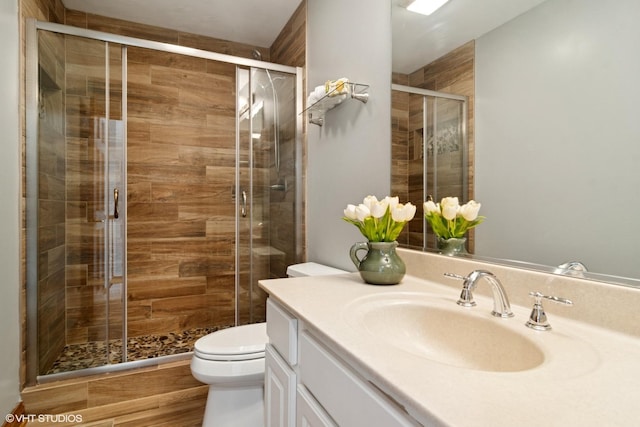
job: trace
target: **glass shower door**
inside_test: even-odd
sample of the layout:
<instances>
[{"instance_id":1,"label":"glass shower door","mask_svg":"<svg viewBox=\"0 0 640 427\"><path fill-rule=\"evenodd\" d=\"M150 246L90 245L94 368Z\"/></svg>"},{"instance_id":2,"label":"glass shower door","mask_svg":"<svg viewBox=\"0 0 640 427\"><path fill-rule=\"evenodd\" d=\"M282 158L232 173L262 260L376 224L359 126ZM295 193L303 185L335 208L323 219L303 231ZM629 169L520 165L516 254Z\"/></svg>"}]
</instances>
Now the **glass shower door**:
<instances>
[{"instance_id":1,"label":"glass shower door","mask_svg":"<svg viewBox=\"0 0 640 427\"><path fill-rule=\"evenodd\" d=\"M38 30L38 73L37 137L28 139L27 158L27 249L28 303L37 313L37 325L29 325L29 357L37 359L35 376L100 366L122 360L124 272L124 162L125 132L123 119L122 64L123 48L119 45Z\"/></svg>"},{"instance_id":2,"label":"glass shower door","mask_svg":"<svg viewBox=\"0 0 640 427\"><path fill-rule=\"evenodd\" d=\"M237 319L239 324L262 322L266 319L266 294L258 287L258 280L285 277L287 266L297 262L297 245L296 239L298 232L296 187L297 183L296 140L296 82L295 75L255 68L246 69L238 68L238 138L236 199L237 203L238 280Z\"/></svg>"}]
</instances>

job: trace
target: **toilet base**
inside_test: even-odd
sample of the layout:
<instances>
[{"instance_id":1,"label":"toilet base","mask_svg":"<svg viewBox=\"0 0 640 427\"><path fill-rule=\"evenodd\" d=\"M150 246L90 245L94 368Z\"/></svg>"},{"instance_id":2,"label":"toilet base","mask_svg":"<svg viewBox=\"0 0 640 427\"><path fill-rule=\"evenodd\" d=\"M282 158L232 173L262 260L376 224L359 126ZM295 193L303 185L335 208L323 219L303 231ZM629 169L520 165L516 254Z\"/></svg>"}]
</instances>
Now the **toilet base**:
<instances>
[{"instance_id":1,"label":"toilet base","mask_svg":"<svg viewBox=\"0 0 640 427\"><path fill-rule=\"evenodd\" d=\"M253 385L230 387L224 387L212 385L209 388L203 423L202 427L259 427L264 426L264 388L263 384L253 384Z\"/></svg>"}]
</instances>

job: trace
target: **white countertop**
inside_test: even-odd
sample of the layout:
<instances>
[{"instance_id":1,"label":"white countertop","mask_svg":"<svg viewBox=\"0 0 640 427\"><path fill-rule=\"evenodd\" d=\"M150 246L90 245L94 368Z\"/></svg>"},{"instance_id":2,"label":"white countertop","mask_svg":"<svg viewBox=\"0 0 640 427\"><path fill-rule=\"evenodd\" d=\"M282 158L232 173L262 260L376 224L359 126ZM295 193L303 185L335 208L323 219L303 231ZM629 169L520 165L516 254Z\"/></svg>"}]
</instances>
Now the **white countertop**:
<instances>
[{"instance_id":1,"label":"white countertop","mask_svg":"<svg viewBox=\"0 0 640 427\"><path fill-rule=\"evenodd\" d=\"M462 310L469 310L455 305L459 291L448 286L406 275L401 284L392 286L376 286L364 284L357 273L345 275L280 279L261 281L261 286L329 344L334 351L382 390L404 406L414 418L425 425L441 425L467 427L521 427L530 426L631 427L640 425L640 338L597 327L555 315L548 315L554 330L545 332L535 331L524 326L531 308L511 305L516 317L505 319L494 318L490 314L493 300L476 294L477 307L472 308L474 316L481 316L522 332L543 350L545 359L542 364L532 369L514 372L490 372L457 367L434 361L387 344L351 321L349 313L354 302L379 294L402 294L423 293L445 302L448 298L453 306ZM489 348L495 357L501 357L500 348Z\"/></svg>"}]
</instances>

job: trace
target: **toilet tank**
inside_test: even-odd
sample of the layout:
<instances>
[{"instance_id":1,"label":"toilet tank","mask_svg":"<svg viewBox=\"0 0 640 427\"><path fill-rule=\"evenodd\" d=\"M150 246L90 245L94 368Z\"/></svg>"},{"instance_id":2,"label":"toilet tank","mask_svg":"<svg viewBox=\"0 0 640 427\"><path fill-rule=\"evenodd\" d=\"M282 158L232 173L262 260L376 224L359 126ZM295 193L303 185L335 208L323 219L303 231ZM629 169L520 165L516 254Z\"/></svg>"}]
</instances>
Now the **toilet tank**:
<instances>
[{"instance_id":1,"label":"toilet tank","mask_svg":"<svg viewBox=\"0 0 640 427\"><path fill-rule=\"evenodd\" d=\"M307 262L289 266L287 269L287 276L290 277L318 276L329 275L343 274L348 273L347 271L312 262Z\"/></svg>"}]
</instances>

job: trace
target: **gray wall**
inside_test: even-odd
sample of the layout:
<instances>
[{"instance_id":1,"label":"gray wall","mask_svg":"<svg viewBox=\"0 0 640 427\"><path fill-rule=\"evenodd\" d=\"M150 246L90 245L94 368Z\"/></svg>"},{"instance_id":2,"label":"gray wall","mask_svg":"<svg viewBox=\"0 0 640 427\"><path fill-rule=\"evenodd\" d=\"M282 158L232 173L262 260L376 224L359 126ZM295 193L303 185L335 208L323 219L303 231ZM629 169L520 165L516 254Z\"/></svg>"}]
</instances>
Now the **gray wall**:
<instances>
[{"instance_id":1,"label":"gray wall","mask_svg":"<svg viewBox=\"0 0 640 427\"><path fill-rule=\"evenodd\" d=\"M2 318L0 322L0 340L2 347L0 354L0 415L10 413L19 401L20 324L19 319L19 228L19 198L20 167L19 144L19 50L18 1L1 1L0 6L0 51L3 57L0 73L0 128L2 132L0 147L0 219L0 269L2 276L0 283L0 311Z\"/></svg>"},{"instance_id":2,"label":"gray wall","mask_svg":"<svg viewBox=\"0 0 640 427\"><path fill-rule=\"evenodd\" d=\"M640 90L640 56L638 52L640 4L637 0L596 1L549 0L528 13L476 40L476 199L483 203L482 212L489 219L477 229L477 254L555 265L573 259L583 261L592 271L640 278L637 237L640 233L640 129L638 125Z\"/></svg>"},{"instance_id":3,"label":"gray wall","mask_svg":"<svg viewBox=\"0 0 640 427\"><path fill-rule=\"evenodd\" d=\"M390 149L391 9L390 2L363 0L308 0L307 64L307 86L312 89L328 80L346 77L353 81L370 85L370 99L366 105L354 100L348 100L327 113L323 128L308 123L307 216L308 260L355 271L347 253L354 242L366 240L355 227L342 221L343 210L348 203L356 204L369 194L383 197L390 194Z\"/></svg>"}]
</instances>

